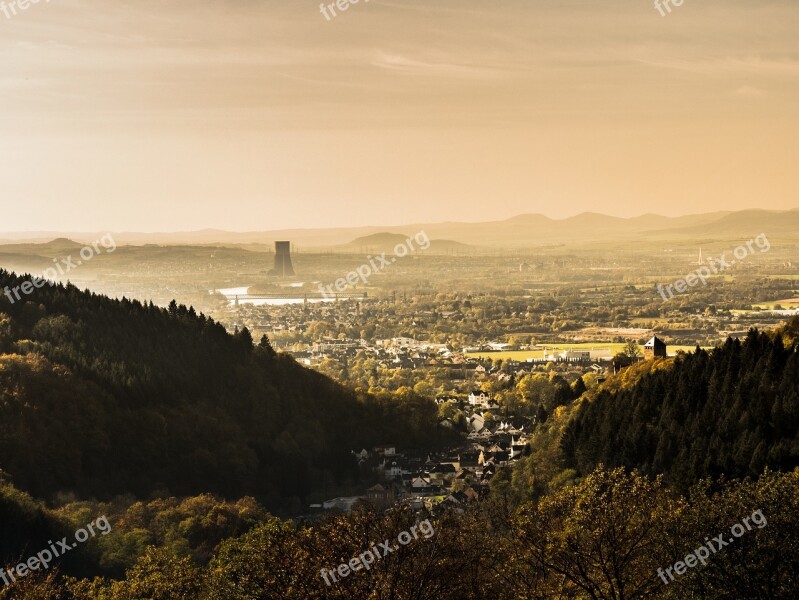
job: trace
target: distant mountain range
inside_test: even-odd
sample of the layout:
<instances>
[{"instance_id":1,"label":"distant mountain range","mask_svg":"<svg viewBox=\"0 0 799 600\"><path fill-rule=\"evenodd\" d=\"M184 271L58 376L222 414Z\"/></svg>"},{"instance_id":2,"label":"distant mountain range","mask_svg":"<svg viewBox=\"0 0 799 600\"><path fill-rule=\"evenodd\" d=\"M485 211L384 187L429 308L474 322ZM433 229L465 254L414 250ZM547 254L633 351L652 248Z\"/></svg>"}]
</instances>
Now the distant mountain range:
<instances>
[{"instance_id":1,"label":"distant mountain range","mask_svg":"<svg viewBox=\"0 0 799 600\"><path fill-rule=\"evenodd\" d=\"M413 224L398 226L374 226L239 232L208 229L198 231L158 233L113 232L117 244L172 244L271 245L276 240L287 240L304 249L315 248L326 249L391 246L423 230L434 242L434 250L456 250L464 246L479 247L530 247L559 244L623 242L649 240L697 241L730 240L752 237L760 233L773 237L799 238L799 209L784 211L751 209L734 212L724 211L675 217L647 214L632 218L623 218L594 213L584 213L565 219L552 219L540 214L524 214L505 220L474 223L456 222ZM69 232L27 232L23 233L0 233L0 242L43 242L65 237L82 242L92 241L108 232L91 233Z\"/></svg>"}]
</instances>

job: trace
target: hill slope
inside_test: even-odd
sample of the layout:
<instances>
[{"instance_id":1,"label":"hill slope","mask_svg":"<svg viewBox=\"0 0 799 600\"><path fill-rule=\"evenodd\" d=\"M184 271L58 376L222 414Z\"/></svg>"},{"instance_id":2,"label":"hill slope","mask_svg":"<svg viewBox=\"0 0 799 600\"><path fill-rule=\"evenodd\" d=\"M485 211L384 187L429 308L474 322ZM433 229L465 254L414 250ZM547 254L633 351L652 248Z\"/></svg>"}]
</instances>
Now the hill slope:
<instances>
[{"instance_id":1,"label":"hill slope","mask_svg":"<svg viewBox=\"0 0 799 600\"><path fill-rule=\"evenodd\" d=\"M211 492L229 496L256 495L273 508L285 507L289 498L303 498L317 485L334 485L358 476L350 450L380 443L432 444L436 440L435 405L413 395L387 403L370 397L359 398L333 381L301 366L288 356L275 355L268 343L254 347L247 331L231 336L222 326L184 306L171 305L169 311L127 300L117 301L65 286L46 286L15 304L0 296L0 468L10 474L16 486L41 498L65 491L101 498L128 492L140 497L160 491L183 495ZM22 279L0 270L0 287L20 285Z\"/></svg>"},{"instance_id":2,"label":"hill slope","mask_svg":"<svg viewBox=\"0 0 799 600\"><path fill-rule=\"evenodd\" d=\"M567 466L587 474L599 463L611 466L637 467L644 473L652 475L663 473L672 484L684 488L702 477L724 475L731 477L758 476L765 467L789 471L799 464L799 318L782 330L773 335L751 331L743 344L731 338L722 346L709 353L701 350L645 375L633 384L615 391L603 390L595 399L585 402L564 432L560 447Z\"/></svg>"}]
</instances>

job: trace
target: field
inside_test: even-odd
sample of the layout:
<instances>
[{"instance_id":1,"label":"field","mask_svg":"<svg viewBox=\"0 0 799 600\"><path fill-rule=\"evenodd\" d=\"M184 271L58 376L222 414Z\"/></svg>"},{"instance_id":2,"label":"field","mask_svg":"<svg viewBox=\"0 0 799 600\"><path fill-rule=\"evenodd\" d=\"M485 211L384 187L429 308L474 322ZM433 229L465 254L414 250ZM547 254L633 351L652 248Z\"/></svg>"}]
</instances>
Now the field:
<instances>
[{"instance_id":1,"label":"field","mask_svg":"<svg viewBox=\"0 0 799 600\"><path fill-rule=\"evenodd\" d=\"M765 310L777 310L779 308L787 310L799 308L799 298L796 297L788 299L761 303L753 305L753 308L757 309L757 308Z\"/></svg>"},{"instance_id":2,"label":"field","mask_svg":"<svg viewBox=\"0 0 799 600\"><path fill-rule=\"evenodd\" d=\"M613 356L622 350L625 344L621 343L574 343L572 344L539 344L540 350L528 350L512 351L467 353L467 356L483 358L524 361L529 358L545 359L545 355L553 354L557 355L566 350L606 350L609 356ZM693 346L668 346L668 354L673 355L679 350L687 352L691 352L696 348ZM639 346L642 354L644 350L643 346Z\"/></svg>"}]
</instances>

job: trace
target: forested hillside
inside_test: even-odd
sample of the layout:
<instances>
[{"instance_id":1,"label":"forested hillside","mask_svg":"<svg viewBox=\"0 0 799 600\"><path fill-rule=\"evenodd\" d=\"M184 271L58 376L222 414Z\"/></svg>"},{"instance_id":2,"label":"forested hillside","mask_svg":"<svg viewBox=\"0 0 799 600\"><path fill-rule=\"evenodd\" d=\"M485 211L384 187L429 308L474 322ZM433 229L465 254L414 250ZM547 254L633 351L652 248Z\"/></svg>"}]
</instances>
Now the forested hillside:
<instances>
[{"instance_id":1,"label":"forested hillside","mask_svg":"<svg viewBox=\"0 0 799 600\"><path fill-rule=\"evenodd\" d=\"M16 487L43 499L59 493L103 499L122 493L144 498L152 493L186 495L210 492L234 498L253 494L273 510L294 507L311 491L357 478L351 450L380 443L435 446L447 432L437 429L434 404L408 391L390 398L360 397L329 379L296 363L291 357L275 354L266 338L254 345L247 329L232 336L218 323L173 302L168 310L135 301L110 299L74 288L48 285L13 303L0 294L0 466ZM19 286L24 279L0 270L0 288Z\"/></svg>"},{"instance_id":2,"label":"forested hillside","mask_svg":"<svg viewBox=\"0 0 799 600\"><path fill-rule=\"evenodd\" d=\"M635 467L647 475L664 474L669 484L684 489L703 477L725 475L729 477L757 476L765 469L791 470L799 465L799 354L797 350L799 318L778 332L767 333L751 330L743 342L730 339L722 346L708 352L701 350L669 360L661 359L662 365L641 363L649 371L630 385L607 385L594 398L585 399L566 428L561 441L562 457L566 466L588 474L598 465Z\"/></svg>"},{"instance_id":3,"label":"forested hillside","mask_svg":"<svg viewBox=\"0 0 799 600\"><path fill-rule=\"evenodd\" d=\"M309 527L265 516L252 502L216 503L207 498L137 504L119 512L108 506L67 506L60 515L77 527L101 510L114 526L109 535L91 539L81 554L84 568L95 562L115 567L130 559L123 579L63 577L66 567L32 573L12 586L0 587L1 600L283 600L388 598L398 600L540 600L565 599L684 600L690 598L709 600L793 600L799 585L799 556L795 551L799 529L799 472L763 474L758 481L697 484L684 497L671 491L662 482L620 470L596 470L576 484L509 510L500 485L487 501L430 520L431 537L424 536L381 557L367 571L363 568L333 582L320 576L353 557L359 557L382 540L389 542L427 518L404 508L383 513L359 509L348 515L331 515ZM702 564L668 577L658 575L718 534L729 535L734 526L755 513L758 519ZM210 557L205 550L218 543Z\"/></svg>"}]
</instances>

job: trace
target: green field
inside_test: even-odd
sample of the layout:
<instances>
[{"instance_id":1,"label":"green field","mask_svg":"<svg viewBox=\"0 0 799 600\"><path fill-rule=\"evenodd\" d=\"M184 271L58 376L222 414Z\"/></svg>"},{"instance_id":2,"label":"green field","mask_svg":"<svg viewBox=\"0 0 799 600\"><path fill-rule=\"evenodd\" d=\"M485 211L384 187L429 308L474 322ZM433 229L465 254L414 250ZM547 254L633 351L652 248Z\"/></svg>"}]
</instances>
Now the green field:
<instances>
[{"instance_id":1,"label":"green field","mask_svg":"<svg viewBox=\"0 0 799 600\"><path fill-rule=\"evenodd\" d=\"M799 298L792 298L783 300L754 304L752 308L759 308L765 310L774 310L778 305L782 308L787 310L794 309L799 307Z\"/></svg>"},{"instance_id":2,"label":"green field","mask_svg":"<svg viewBox=\"0 0 799 600\"><path fill-rule=\"evenodd\" d=\"M544 358L546 354L553 354L557 355L566 350L610 350L610 355L615 355L623 349L625 343L574 343L570 344L538 344L545 350L488 352L466 353L469 357L498 359L524 361L529 358L535 358L539 359ZM679 350L690 352L694 350L696 346L668 346L667 350L669 355L672 355ZM638 346L643 354L643 346Z\"/></svg>"}]
</instances>

